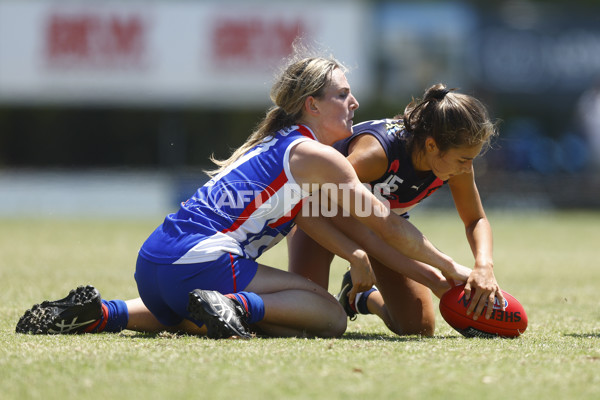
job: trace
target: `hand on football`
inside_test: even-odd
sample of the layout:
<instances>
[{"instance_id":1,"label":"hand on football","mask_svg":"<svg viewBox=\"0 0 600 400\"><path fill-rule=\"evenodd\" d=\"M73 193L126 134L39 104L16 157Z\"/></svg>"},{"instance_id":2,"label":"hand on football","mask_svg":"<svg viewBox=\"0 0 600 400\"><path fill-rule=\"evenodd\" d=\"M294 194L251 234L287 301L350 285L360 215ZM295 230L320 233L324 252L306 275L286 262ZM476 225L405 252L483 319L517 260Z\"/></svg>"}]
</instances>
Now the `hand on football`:
<instances>
[{"instance_id":1,"label":"hand on football","mask_svg":"<svg viewBox=\"0 0 600 400\"><path fill-rule=\"evenodd\" d=\"M476 266L468 278L464 289L466 298L471 300L470 304L467 310L467 315L473 314L473 319L477 320L482 313L484 308L489 304L493 305L486 308L485 318L489 319L492 313L494 304L498 305L503 312L505 309L505 300L501 290L496 280L493 272L493 268L489 267L478 267Z\"/></svg>"}]
</instances>

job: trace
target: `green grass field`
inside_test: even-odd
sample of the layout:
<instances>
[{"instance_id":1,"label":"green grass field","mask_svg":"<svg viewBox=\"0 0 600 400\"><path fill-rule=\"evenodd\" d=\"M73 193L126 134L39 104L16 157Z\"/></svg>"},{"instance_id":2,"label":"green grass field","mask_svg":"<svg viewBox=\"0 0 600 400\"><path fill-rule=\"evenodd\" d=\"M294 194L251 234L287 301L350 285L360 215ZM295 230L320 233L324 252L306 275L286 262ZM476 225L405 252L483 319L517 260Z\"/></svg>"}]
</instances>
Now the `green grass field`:
<instances>
[{"instance_id":1,"label":"green grass field","mask_svg":"<svg viewBox=\"0 0 600 400\"><path fill-rule=\"evenodd\" d=\"M78 284L92 283L107 298L136 298L133 270L138 247L160 220L120 222L112 221L0 220L0 399L65 399L76 398L109 399L187 399L198 398L291 399L596 399L600 398L600 269L598 259L600 244L600 213L563 212L559 213L489 214L495 233L495 273L503 289L517 297L528 312L529 328L519 339L465 339L449 327L438 314L435 338L396 337L374 316L362 316L349 324L347 333L341 339L264 339L215 341L198 337L133 333L68 336L32 336L13 333L18 317L35 302L62 297ZM464 264L471 265L471 258L460 221L454 212L430 212L414 213L412 221L442 250ZM262 263L285 268L287 260L284 244L263 255ZM346 266L337 258L332 273L330 292L335 293Z\"/></svg>"}]
</instances>

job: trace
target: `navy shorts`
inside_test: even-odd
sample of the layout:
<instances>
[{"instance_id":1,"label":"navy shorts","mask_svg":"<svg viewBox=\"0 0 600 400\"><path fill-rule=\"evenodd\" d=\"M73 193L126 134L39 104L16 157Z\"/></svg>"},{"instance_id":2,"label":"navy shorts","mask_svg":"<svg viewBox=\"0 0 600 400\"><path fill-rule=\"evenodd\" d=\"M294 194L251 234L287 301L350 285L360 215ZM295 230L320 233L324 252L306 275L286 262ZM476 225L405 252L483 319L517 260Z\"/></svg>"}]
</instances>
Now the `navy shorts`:
<instances>
[{"instance_id":1,"label":"navy shorts","mask_svg":"<svg viewBox=\"0 0 600 400\"><path fill-rule=\"evenodd\" d=\"M138 256L135 274L139 294L143 302L155 317L164 325L171 326L177 325L184 319L189 319L201 326L204 322L191 319L187 310L189 298L189 293L195 289L215 290L225 294L234 293L244 290L254 277L257 271L258 264L255 260L243 258L226 252L216 260L210 262L191 264L159 264L149 261L142 256Z\"/></svg>"}]
</instances>

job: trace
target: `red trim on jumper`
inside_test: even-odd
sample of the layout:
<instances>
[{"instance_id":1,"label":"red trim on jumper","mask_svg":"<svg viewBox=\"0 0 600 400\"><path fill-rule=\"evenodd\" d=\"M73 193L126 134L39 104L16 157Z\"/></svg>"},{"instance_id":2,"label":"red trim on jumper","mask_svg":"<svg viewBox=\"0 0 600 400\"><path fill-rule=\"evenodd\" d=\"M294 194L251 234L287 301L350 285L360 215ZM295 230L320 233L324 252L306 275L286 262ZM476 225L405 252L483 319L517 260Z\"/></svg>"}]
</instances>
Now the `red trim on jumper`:
<instances>
[{"instance_id":1,"label":"red trim on jumper","mask_svg":"<svg viewBox=\"0 0 600 400\"><path fill-rule=\"evenodd\" d=\"M87 333L93 332L98 333L102 332L105 328L107 323L108 317L108 307L104 304L102 303L101 307L102 311L102 316L96 321L84 329L84 332ZM96 330L94 329L99 328Z\"/></svg>"},{"instance_id":2,"label":"red trim on jumper","mask_svg":"<svg viewBox=\"0 0 600 400\"><path fill-rule=\"evenodd\" d=\"M234 262L234 258L232 254L230 253L229 252L230 257L231 267L232 276L233 284L233 292L237 292L237 284L235 270Z\"/></svg>"},{"instance_id":3,"label":"red trim on jumper","mask_svg":"<svg viewBox=\"0 0 600 400\"><path fill-rule=\"evenodd\" d=\"M290 212L282 217L276 221L275 221L268 225L271 228L275 228L294 219L301 209L305 199L301 199L303 200L296 204Z\"/></svg>"},{"instance_id":4,"label":"red trim on jumper","mask_svg":"<svg viewBox=\"0 0 600 400\"><path fill-rule=\"evenodd\" d=\"M398 171L399 167L399 161L400 160L396 159L391 164L387 172L392 172L396 173Z\"/></svg>"},{"instance_id":5,"label":"red trim on jumper","mask_svg":"<svg viewBox=\"0 0 600 400\"><path fill-rule=\"evenodd\" d=\"M443 186L443 181L437 177L430 185L417 196L413 199L407 202L402 203L395 199L386 199L389 201L391 209L402 208L412 206L418 203L422 200L430 195L438 189Z\"/></svg>"},{"instance_id":6,"label":"red trim on jumper","mask_svg":"<svg viewBox=\"0 0 600 400\"><path fill-rule=\"evenodd\" d=\"M314 140L317 140L316 137L309 128L303 125L298 125L298 131L304 136Z\"/></svg>"},{"instance_id":7,"label":"red trim on jumper","mask_svg":"<svg viewBox=\"0 0 600 400\"><path fill-rule=\"evenodd\" d=\"M230 227L221 231L222 233L226 233L234 231L240 227L245 221L249 219L252 214L281 188L287 181L287 177L283 169L282 172L251 202L246 207Z\"/></svg>"}]
</instances>

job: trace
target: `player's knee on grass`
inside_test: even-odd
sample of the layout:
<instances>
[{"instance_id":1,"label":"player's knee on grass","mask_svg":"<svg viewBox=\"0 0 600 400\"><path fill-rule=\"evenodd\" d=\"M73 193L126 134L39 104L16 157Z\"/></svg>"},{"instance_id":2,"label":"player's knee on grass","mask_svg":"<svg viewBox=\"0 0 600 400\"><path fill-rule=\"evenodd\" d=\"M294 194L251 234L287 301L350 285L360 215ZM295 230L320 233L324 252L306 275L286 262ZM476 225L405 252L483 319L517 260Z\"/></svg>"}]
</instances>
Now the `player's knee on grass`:
<instances>
[{"instance_id":1,"label":"player's knee on grass","mask_svg":"<svg viewBox=\"0 0 600 400\"><path fill-rule=\"evenodd\" d=\"M416 335L424 336L429 337L433 336L435 331L435 322L429 322L431 323L415 324L409 325L404 327L398 326L388 326L390 330L397 334L401 336Z\"/></svg>"},{"instance_id":2,"label":"player's knee on grass","mask_svg":"<svg viewBox=\"0 0 600 400\"><path fill-rule=\"evenodd\" d=\"M391 331L401 336L408 335L418 335L430 337L434 335L435 329L435 313L431 310L424 310L420 315L404 316L401 318L391 318L387 325Z\"/></svg>"}]
</instances>

